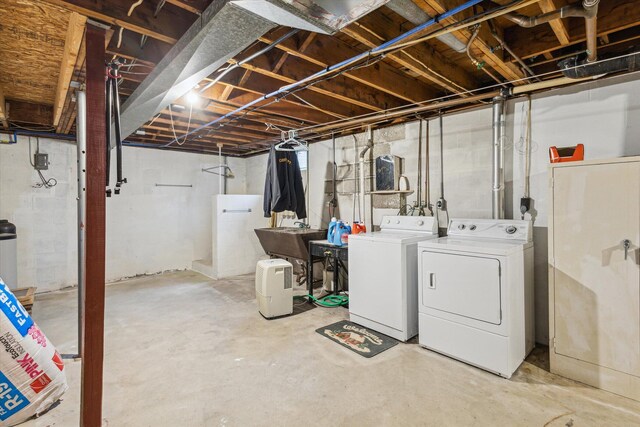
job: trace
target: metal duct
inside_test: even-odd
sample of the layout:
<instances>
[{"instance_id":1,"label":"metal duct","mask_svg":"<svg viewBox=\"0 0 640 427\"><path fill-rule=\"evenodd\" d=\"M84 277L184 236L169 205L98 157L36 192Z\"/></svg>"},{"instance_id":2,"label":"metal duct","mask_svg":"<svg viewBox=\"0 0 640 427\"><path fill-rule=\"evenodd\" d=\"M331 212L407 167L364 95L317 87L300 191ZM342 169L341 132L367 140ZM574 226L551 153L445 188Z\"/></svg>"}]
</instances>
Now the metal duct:
<instances>
[{"instance_id":1,"label":"metal duct","mask_svg":"<svg viewBox=\"0 0 640 427\"><path fill-rule=\"evenodd\" d=\"M504 182L504 147L503 143L505 132L505 116L504 112L505 98L502 94L493 98L493 153L492 204L492 219L502 219L505 217Z\"/></svg>"},{"instance_id":2,"label":"metal duct","mask_svg":"<svg viewBox=\"0 0 640 427\"><path fill-rule=\"evenodd\" d=\"M147 121L193 89L204 79L267 32L278 25L332 34L351 22L384 4L389 0L349 0L345 1L325 0L244 0L237 1L214 0L127 100L122 107L121 131L123 139L132 134Z\"/></svg>"},{"instance_id":3,"label":"metal duct","mask_svg":"<svg viewBox=\"0 0 640 427\"><path fill-rule=\"evenodd\" d=\"M595 63L591 63L583 57L573 57L560 61L558 64L564 76L573 79L579 79L592 77L612 73L624 71L635 71L640 70L640 51L629 55L608 60L602 60Z\"/></svg>"},{"instance_id":4,"label":"metal duct","mask_svg":"<svg viewBox=\"0 0 640 427\"><path fill-rule=\"evenodd\" d=\"M316 32L328 34L334 34L344 27L388 2L389 0L266 0L237 0L232 3L280 25Z\"/></svg>"},{"instance_id":5,"label":"metal duct","mask_svg":"<svg viewBox=\"0 0 640 427\"><path fill-rule=\"evenodd\" d=\"M408 21L415 25L420 25L432 18L411 0L391 0L385 5L390 9ZM447 33L436 37L437 39L451 48L455 51L460 53L464 53L466 48L465 44L457 39L452 33Z\"/></svg>"},{"instance_id":6,"label":"metal duct","mask_svg":"<svg viewBox=\"0 0 640 427\"><path fill-rule=\"evenodd\" d=\"M122 106L121 128L123 139L130 135L152 117L162 111L169 105L190 91L199 83L234 56L239 53L265 33L276 26L276 24L234 5L227 0L215 0L138 87Z\"/></svg>"},{"instance_id":7,"label":"metal duct","mask_svg":"<svg viewBox=\"0 0 640 427\"><path fill-rule=\"evenodd\" d=\"M573 17L581 17L585 19L587 46L588 61L593 63L597 58L597 17L598 7L600 0L583 0L581 5L568 5L554 11L531 17L515 13L508 13L504 15L505 18L517 24L522 27L534 27L558 19Z\"/></svg>"}]
</instances>

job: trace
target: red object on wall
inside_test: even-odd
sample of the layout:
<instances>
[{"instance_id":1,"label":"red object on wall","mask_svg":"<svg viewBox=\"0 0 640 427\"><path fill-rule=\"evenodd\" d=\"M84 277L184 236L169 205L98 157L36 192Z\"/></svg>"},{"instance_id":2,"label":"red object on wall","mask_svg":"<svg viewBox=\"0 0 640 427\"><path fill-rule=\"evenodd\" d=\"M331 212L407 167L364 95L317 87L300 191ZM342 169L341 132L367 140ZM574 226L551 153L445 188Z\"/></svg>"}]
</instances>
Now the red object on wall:
<instances>
[{"instance_id":1,"label":"red object on wall","mask_svg":"<svg viewBox=\"0 0 640 427\"><path fill-rule=\"evenodd\" d=\"M584 160L584 144L578 144L573 147L561 147L551 146L549 149L550 162L553 163L567 162L580 161Z\"/></svg>"}]
</instances>

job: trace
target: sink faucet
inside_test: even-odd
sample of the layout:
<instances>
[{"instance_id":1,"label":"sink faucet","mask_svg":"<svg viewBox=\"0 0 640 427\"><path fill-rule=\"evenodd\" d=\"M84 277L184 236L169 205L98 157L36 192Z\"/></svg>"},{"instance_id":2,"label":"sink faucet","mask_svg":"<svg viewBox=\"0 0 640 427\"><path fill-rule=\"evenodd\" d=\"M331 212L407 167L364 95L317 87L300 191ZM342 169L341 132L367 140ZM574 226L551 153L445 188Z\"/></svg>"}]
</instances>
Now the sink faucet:
<instances>
[{"instance_id":1,"label":"sink faucet","mask_svg":"<svg viewBox=\"0 0 640 427\"><path fill-rule=\"evenodd\" d=\"M295 220L294 225L298 225L299 228L304 229L309 229L310 227L310 225L300 221L296 221Z\"/></svg>"}]
</instances>

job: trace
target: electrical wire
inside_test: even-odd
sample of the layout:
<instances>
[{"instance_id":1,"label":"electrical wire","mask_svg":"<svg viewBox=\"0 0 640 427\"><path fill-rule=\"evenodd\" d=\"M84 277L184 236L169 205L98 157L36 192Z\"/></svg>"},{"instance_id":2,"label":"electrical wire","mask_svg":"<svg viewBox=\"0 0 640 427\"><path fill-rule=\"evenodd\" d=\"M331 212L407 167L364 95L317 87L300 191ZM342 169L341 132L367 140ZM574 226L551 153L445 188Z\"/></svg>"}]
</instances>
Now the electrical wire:
<instances>
[{"instance_id":1,"label":"electrical wire","mask_svg":"<svg viewBox=\"0 0 640 427\"><path fill-rule=\"evenodd\" d=\"M189 115L188 119L187 128L182 144L178 141L176 141L180 146L184 144L186 141L187 136L189 132L192 119L193 105L193 103L190 103ZM172 127L173 125L173 119L172 121ZM175 135L175 131L174 129L174 133Z\"/></svg>"},{"instance_id":2,"label":"electrical wire","mask_svg":"<svg viewBox=\"0 0 640 427\"><path fill-rule=\"evenodd\" d=\"M43 187L48 189L53 187L57 185L57 180L53 177L48 179L44 177L44 176L40 170L36 170L42 182L36 183L31 187L36 188L43 188Z\"/></svg>"},{"instance_id":3,"label":"electrical wire","mask_svg":"<svg viewBox=\"0 0 640 427\"><path fill-rule=\"evenodd\" d=\"M473 17L446 26L442 29L415 40L388 47L380 51L381 56L385 53L401 50L418 43L443 34L497 17L505 10L509 8L516 8L519 3L523 6L530 3L530 0L513 1L508 4L479 14ZM289 92L281 96L276 100L261 106L257 106L246 112L238 118L230 117L229 122L237 120L244 117L249 113L265 107L295 92ZM504 85L504 84L488 86L484 88L466 91L446 96L439 99L447 99L453 97L477 92L484 89ZM309 130L318 127L339 123L339 121L325 123L298 129L301 130ZM506 83L513 83L530 79L525 77L518 79L514 79ZM205 136L209 136L214 131L222 126L220 125L213 129L208 130ZM559 73L559 71L552 72L539 74L537 77ZM368 64L360 65L357 67L370 66L371 54L367 59ZM428 102L436 101L437 99L413 104L418 105ZM406 108L407 106L386 110L388 112L402 108ZM164 148L170 145L175 141L172 141L162 146ZM182 144L188 142L186 134ZM368 115L375 115L379 113L375 112ZM300 89L305 89L309 87L308 85ZM346 72L342 70L338 75ZM342 120L354 120L352 118ZM367 115L363 115L360 117L366 117ZM197 136L195 139L202 138ZM310 84L315 84L318 82L314 82ZM197 128L194 132L199 131Z\"/></svg>"},{"instance_id":4,"label":"electrical wire","mask_svg":"<svg viewBox=\"0 0 640 427\"><path fill-rule=\"evenodd\" d=\"M38 128L28 127L22 126L13 121L9 121L9 122L13 128L14 127L25 130L33 132L48 132L55 131L55 127L51 126L43 126Z\"/></svg>"},{"instance_id":5,"label":"electrical wire","mask_svg":"<svg viewBox=\"0 0 640 427\"><path fill-rule=\"evenodd\" d=\"M503 86L505 83L509 84L513 84L529 80L533 77L538 78L562 74L562 70L556 70L548 72L541 73L534 76L526 76L522 78L513 79L499 84L495 84L454 94L451 94L411 104L417 106L445 101L456 97L473 94ZM362 119L375 116L380 114L380 112L373 112L354 117L298 128L298 132L311 132L316 128L336 125L342 122L347 122L356 119ZM308 89L308 85L294 91L286 92L275 100L260 106L255 106L242 114L242 116L228 118L226 124L244 118L248 114L270 105L299 90ZM611 58L604 59L596 61L592 64L602 63L634 55L636 53L631 53ZM404 105L385 110L385 114L401 110L410 106ZM208 129L204 136L208 136L225 124L216 123L216 127L212 129ZM335 77L329 76L330 77L311 83L315 84ZM174 140L160 147L165 148L172 144ZM581 67L583 65L578 65L566 69L569 70ZM345 73L345 69L335 76ZM357 130L361 125L352 127ZM507 5L498 9L501 10L510 5ZM387 120L383 119L375 124L386 121ZM198 139L203 136L197 136L192 139ZM364 65L357 65L358 69ZM192 131L196 133L199 129ZM185 142L190 141L185 138ZM491 10L492 13L497 10ZM321 135L327 135L327 133Z\"/></svg>"},{"instance_id":6,"label":"electrical wire","mask_svg":"<svg viewBox=\"0 0 640 427\"><path fill-rule=\"evenodd\" d=\"M413 104L395 107L384 110L384 113L392 113L397 111L415 106L423 106L429 104L435 104L453 99L465 95L472 95L502 87L502 84L492 84L460 93L446 95L439 97L413 103ZM380 112L372 112L346 119L323 123L300 128L297 130L302 133L311 133L314 129L337 125L343 122L348 122L357 119L365 119L369 117L374 117L380 115ZM532 76L509 80L504 83L512 85L522 82L526 82L532 78L538 78L562 75L562 70L554 70ZM630 53L610 58L602 59L590 64L597 64L615 60L635 55L637 53ZM566 69L570 70L582 67L584 65L577 65ZM384 118L376 123L379 123L388 120ZM336 130L325 132L325 135L327 135ZM358 125L354 128L361 128L363 125Z\"/></svg>"},{"instance_id":7,"label":"electrical wire","mask_svg":"<svg viewBox=\"0 0 640 427\"><path fill-rule=\"evenodd\" d=\"M232 123L245 117L251 113L280 101L288 96L293 95L298 92L309 88L319 83L333 79L347 72L355 70L372 65L382 60L385 57L381 56L372 61L367 60L366 64L356 64L333 75L330 75L325 78L306 84L306 85L289 91L285 91L266 104L262 105L256 105L250 108L243 110L243 114L239 116L233 116L227 117L225 122L221 122L215 123L216 127L208 129L204 136L209 136L211 133L227 124ZM173 142L177 142L177 138L160 147L164 148L170 146ZM188 140L198 139L202 137L197 136ZM183 142L188 142L185 138L189 136L187 133ZM198 128L191 133L199 131ZM264 100L268 99L265 94Z\"/></svg>"}]
</instances>

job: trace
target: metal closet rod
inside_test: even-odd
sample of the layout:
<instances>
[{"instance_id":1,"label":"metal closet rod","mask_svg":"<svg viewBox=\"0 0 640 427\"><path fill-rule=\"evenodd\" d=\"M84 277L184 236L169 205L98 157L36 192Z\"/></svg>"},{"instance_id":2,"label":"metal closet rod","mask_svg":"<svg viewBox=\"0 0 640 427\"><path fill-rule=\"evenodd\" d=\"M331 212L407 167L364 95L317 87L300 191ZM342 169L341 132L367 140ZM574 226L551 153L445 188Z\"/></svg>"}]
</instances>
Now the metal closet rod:
<instances>
[{"instance_id":1,"label":"metal closet rod","mask_svg":"<svg viewBox=\"0 0 640 427\"><path fill-rule=\"evenodd\" d=\"M272 92L254 100L218 118L199 127L184 135L185 139L191 135L247 109L263 101L286 93L305 84L335 71L346 67L370 56L378 54L392 46L411 37L441 21L470 8L480 3L485 0L469 0L463 4L447 11L440 15L378 46L348 59L328 67L314 74L296 82L282 87ZM171 145L175 139L164 145L164 147Z\"/></svg>"}]
</instances>

